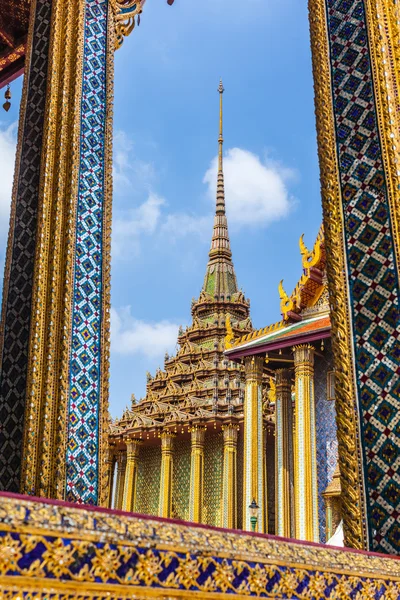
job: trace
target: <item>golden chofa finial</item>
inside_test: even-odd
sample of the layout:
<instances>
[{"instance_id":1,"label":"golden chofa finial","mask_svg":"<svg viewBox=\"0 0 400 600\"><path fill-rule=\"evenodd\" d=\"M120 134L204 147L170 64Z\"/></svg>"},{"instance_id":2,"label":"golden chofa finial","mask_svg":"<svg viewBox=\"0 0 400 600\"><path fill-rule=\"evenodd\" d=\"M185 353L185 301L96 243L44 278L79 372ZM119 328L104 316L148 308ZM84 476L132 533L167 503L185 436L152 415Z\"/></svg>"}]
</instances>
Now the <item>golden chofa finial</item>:
<instances>
[{"instance_id":1,"label":"golden chofa finial","mask_svg":"<svg viewBox=\"0 0 400 600\"><path fill-rule=\"evenodd\" d=\"M283 280L281 280L278 287L279 295L281 301L280 304L280 309L284 319L286 321L288 317L287 314L288 312L293 310L294 306L293 300L288 296L283 287Z\"/></svg>"},{"instance_id":2,"label":"golden chofa finial","mask_svg":"<svg viewBox=\"0 0 400 600\"><path fill-rule=\"evenodd\" d=\"M321 247L322 241L319 236L318 236L313 248L311 251L307 248L304 242L304 233L300 237L299 242L300 252L302 256L302 263L303 269L307 269L316 265L320 261L321 257Z\"/></svg>"},{"instance_id":3,"label":"golden chofa finial","mask_svg":"<svg viewBox=\"0 0 400 600\"><path fill-rule=\"evenodd\" d=\"M304 242L304 233L300 236L299 241L299 246L301 255L304 256L310 253Z\"/></svg>"}]
</instances>

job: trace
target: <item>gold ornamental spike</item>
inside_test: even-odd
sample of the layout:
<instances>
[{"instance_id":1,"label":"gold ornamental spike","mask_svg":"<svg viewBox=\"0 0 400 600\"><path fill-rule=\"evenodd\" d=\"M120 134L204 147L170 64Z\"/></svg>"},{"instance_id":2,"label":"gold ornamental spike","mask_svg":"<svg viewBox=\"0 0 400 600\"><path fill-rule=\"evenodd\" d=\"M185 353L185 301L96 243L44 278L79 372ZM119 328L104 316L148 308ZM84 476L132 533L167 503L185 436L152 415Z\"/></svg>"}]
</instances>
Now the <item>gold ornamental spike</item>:
<instances>
[{"instance_id":1,"label":"gold ornamental spike","mask_svg":"<svg viewBox=\"0 0 400 600\"><path fill-rule=\"evenodd\" d=\"M303 257L309 254L309 251L304 242L304 233L300 236L299 241L300 252Z\"/></svg>"}]
</instances>

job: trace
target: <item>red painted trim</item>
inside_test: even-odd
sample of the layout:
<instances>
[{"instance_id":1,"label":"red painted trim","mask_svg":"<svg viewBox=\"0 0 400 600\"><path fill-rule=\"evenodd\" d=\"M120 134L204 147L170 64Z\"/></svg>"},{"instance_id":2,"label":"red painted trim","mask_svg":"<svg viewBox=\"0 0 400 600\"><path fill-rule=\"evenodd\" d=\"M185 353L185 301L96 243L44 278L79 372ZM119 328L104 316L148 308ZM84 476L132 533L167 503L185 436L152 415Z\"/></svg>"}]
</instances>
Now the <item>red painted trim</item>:
<instances>
[{"instance_id":1,"label":"red painted trim","mask_svg":"<svg viewBox=\"0 0 400 600\"><path fill-rule=\"evenodd\" d=\"M14 63L9 65L2 70L0 70L0 89L4 87L13 81L17 78L24 73L24 63L25 57L21 57Z\"/></svg>"},{"instance_id":2,"label":"red painted trim","mask_svg":"<svg viewBox=\"0 0 400 600\"><path fill-rule=\"evenodd\" d=\"M256 533L240 530L228 529L173 519L169 519L156 516L131 513L125 511L68 502L59 500L42 498L7 492L0 492L0 497L12 498L17 500L30 501L39 503L66 507L115 516L134 517L144 520L156 521L162 523L173 523L190 527L214 531L227 532L243 536L251 536L273 540L279 542L287 542L296 545L318 547L343 552L355 553L389 559L400 560L400 556L391 555L355 549L332 546L327 546L323 544L298 540L290 538L286 538L273 535Z\"/></svg>"}]
</instances>

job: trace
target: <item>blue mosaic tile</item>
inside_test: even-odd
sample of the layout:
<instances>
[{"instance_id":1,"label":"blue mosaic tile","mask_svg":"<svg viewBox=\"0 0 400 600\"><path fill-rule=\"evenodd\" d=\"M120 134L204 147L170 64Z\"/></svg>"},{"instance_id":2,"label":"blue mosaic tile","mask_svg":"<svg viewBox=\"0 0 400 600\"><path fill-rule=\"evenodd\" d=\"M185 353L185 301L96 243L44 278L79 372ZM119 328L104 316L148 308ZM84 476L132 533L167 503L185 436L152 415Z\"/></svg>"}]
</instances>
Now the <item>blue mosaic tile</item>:
<instances>
[{"instance_id":1,"label":"blue mosaic tile","mask_svg":"<svg viewBox=\"0 0 400 600\"><path fill-rule=\"evenodd\" d=\"M100 335L102 312L102 259L104 176L104 147L106 111L107 0L87 0L85 11L85 30L82 93L79 191L78 195L73 317L70 385L66 496L67 500L93 504L98 502L98 479L99 463L98 448L100 397Z\"/></svg>"},{"instance_id":2,"label":"blue mosaic tile","mask_svg":"<svg viewBox=\"0 0 400 600\"><path fill-rule=\"evenodd\" d=\"M398 271L395 258L390 210L375 107L364 0L326 0L326 8L333 88L333 103L345 227L345 242L351 299L351 315L358 393L358 404L364 460L364 475L367 503L368 528L372 549L383 552L398 553L400 549L400 495L393 493L390 481L399 489L400 481L398 474L392 469L394 458L400 451L399 417L400 413L398 359L396 350L400 334L399 301L400 295Z\"/></svg>"}]
</instances>

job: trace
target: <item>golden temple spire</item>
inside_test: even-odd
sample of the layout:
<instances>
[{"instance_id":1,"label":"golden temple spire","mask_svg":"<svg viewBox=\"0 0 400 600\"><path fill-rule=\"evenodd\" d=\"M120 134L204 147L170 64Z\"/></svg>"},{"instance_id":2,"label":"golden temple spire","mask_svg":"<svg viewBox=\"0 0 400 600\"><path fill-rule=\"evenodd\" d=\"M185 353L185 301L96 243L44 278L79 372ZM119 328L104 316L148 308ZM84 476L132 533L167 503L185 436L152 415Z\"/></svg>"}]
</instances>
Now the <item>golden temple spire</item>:
<instances>
[{"instance_id":1,"label":"golden temple spire","mask_svg":"<svg viewBox=\"0 0 400 600\"><path fill-rule=\"evenodd\" d=\"M219 97L219 126L218 149L218 161L216 203L213 232L206 275L203 289L215 296L230 296L238 291L236 279L232 262L232 256L228 232L227 218L225 211L225 196L223 166L223 101L222 97L224 89L221 79L218 87Z\"/></svg>"},{"instance_id":2,"label":"golden temple spire","mask_svg":"<svg viewBox=\"0 0 400 600\"><path fill-rule=\"evenodd\" d=\"M221 78L218 89L220 96L219 124L219 136L218 141L219 145L218 164L218 172L222 173L223 169L223 102L222 95L224 91L223 83Z\"/></svg>"}]
</instances>

